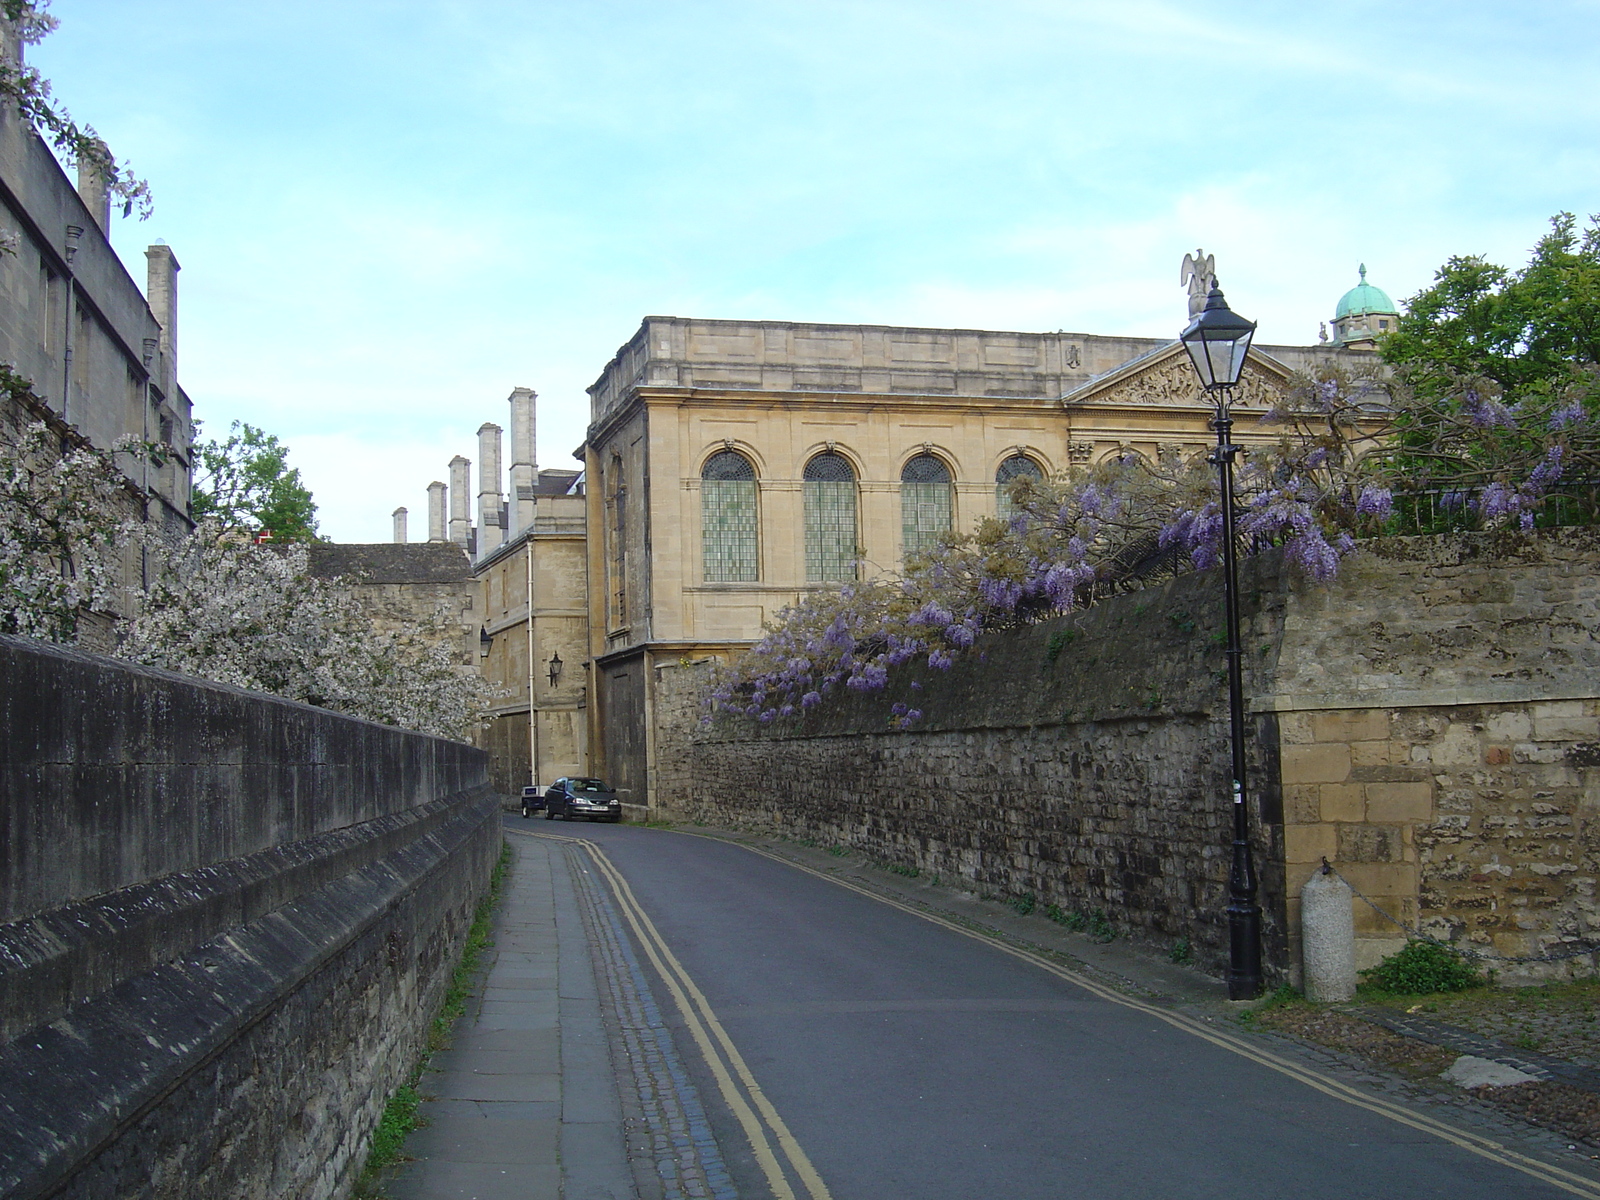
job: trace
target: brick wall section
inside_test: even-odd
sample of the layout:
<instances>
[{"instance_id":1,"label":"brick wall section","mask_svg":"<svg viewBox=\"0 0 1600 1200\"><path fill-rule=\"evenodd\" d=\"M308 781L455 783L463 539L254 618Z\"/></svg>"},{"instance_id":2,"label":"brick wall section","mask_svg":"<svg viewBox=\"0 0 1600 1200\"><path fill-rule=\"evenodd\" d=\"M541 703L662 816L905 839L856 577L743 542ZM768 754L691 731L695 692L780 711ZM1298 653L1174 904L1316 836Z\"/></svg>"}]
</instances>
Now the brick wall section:
<instances>
[{"instance_id":1,"label":"brick wall section","mask_svg":"<svg viewBox=\"0 0 1600 1200\"><path fill-rule=\"evenodd\" d=\"M1367 545L1328 588L1311 586L1281 572L1271 558L1247 562L1242 577L1246 673L1269 966L1276 978L1297 979L1298 890L1325 855L1361 891L1399 919L1502 955L1536 955L1600 937L1600 639L1600 532L1584 530L1398 539ZM693 780L683 817L778 828L940 874L1001 895L1035 894L1040 903L1102 907L1123 930L1161 944L1190 936L1204 965L1220 967L1226 840L1216 803L1225 782L1226 713L1216 636L1221 597L1215 574L1202 573L1116 599L1069 618L985 640L985 652L944 673L898 673L887 695L845 697L790 729L754 731L733 724L695 735L691 755ZM1357 904L1358 960L1368 966L1400 944L1396 926ZM913 733L886 732L885 713L896 699L921 707L928 717ZM1567 965L1499 966L1508 982L1565 974Z\"/></svg>"},{"instance_id":2,"label":"brick wall section","mask_svg":"<svg viewBox=\"0 0 1600 1200\"><path fill-rule=\"evenodd\" d=\"M416 1060L501 841L483 753L471 747L26 639L0 636L0 1129L0 1192L9 1197L336 1197L349 1194L385 1099Z\"/></svg>"}]
</instances>

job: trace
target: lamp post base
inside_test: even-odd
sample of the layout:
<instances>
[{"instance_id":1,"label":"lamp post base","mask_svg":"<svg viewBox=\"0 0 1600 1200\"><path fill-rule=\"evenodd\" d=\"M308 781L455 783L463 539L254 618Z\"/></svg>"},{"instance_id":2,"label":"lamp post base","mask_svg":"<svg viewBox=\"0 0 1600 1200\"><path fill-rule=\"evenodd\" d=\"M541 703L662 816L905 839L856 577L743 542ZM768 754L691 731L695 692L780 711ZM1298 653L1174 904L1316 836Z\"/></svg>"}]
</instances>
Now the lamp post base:
<instances>
[{"instance_id":1,"label":"lamp post base","mask_svg":"<svg viewBox=\"0 0 1600 1200\"><path fill-rule=\"evenodd\" d=\"M1227 907L1230 947L1230 964L1227 979L1230 1000L1251 1000L1260 996L1263 986L1261 956L1261 910L1255 903L1235 898Z\"/></svg>"}]
</instances>

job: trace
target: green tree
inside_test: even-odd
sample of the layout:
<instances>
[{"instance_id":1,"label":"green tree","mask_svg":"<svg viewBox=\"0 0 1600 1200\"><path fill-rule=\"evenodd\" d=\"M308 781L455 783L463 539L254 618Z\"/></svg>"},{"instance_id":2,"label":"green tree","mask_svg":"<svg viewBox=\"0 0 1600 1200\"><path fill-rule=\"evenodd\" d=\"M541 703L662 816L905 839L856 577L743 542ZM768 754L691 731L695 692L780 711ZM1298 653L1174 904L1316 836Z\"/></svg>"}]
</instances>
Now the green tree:
<instances>
[{"instance_id":1,"label":"green tree","mask_svg":"<svg viewBox=\"0 0 1600 1200\"><path fill-rule=\"evenodd\" d=\"M1474 256L1452 258L1436 273L1433 285L1409 300L1396 332L1383 342L1382 353L1396 373L1395 440L1378 461L1386 461L1403 528L1422 531L1518 525L1590 523L1600 517L1596 483L1600 478L1600 216L1581 232L1572 213L1559 213L1523 268L1514 271Z\"/></svg>"},{"instance_id":2,"label":"green tree","mask_svg":"<svg viewBox=\"0 0 1600 1200\"><path fill-rule=\"evenodd\" d=\"M1539 240L1526 267L1514 272L1476 256L1454 257L1436 272L1434 284L1407 301L1397 329L1383 344L1383 358L1403 371L1410 385L1419 390L1452 390L1457 380L1474 377L1492 379L1506 394L1570 381L1574 373L1600 363L1600 216L1590 217L1590 227L1580 234L1573 214L1561 213L1552 218L1550 231Z\"/></svg>"},{"instance_id":3,"label":"green tree","mask_svg":"<svg viewBox=\"0 0 1600 1200\"><path fill-rule=\"evenodd\" d=\"M196 467L191 497L191 514L197 521L212 520L224 527L269 532L275 541L307 541L317 539L316 506L297 469L287 465L288 448L275 437L250 424L234 421L226 441L213 439L196 446Z\"/></svg>"}]
</instances>

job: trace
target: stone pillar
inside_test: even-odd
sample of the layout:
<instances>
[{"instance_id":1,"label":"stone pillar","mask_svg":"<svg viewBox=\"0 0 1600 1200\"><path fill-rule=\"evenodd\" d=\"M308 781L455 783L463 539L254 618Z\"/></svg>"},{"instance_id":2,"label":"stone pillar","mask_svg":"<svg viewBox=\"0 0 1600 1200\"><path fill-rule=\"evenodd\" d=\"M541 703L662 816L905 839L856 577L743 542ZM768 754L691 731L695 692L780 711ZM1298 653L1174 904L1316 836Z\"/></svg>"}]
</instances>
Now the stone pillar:
<instances>
[{"instance_id":1,"label":"stone pillar","mask_svg":"<svg viewBox=\"0 0 1600 1200\"><path fill-rule=\"evenodd\" d=\"M104 171L86 159L80 158L77 168L77 192L88 210L92 219L103 235L109 238L111 196L108 179Z\"/></svg>"},{"instance_id":2,"label":"stone pillar","mask_svg":"<svg viewBox=\"0 0 1600 1200\"><path fill-rule=\"evenodd\" d=\"M1353 998L1356 988L1355 945L1351 889L1340 877L1319 869L1308 880L1301 891L1301 929L1304 992L1308 999L1319 1002L1341 1002Z\"/></svg>"},{"instance_id":3,"label":"stone pillar","mask_svg":"<svg viewBox=\"0 0 1600 1200\"><path fill-rule=\"evenodd\" d=\"M160 327L160 368L154 373L164 397L176 405L177 285L177 276L181 268L170 246L159 242L147 247L147 302Z\"/></svg>"},{"instance_id":4,"label":"stone pillar","mask_svg":"<svg viewBox=\"0 0 1600 1200\"><path fill-rule=\"evenodd\" d=\"M447 541L446 493L447 485L440 481L433 481L428 486L428 541Z\"/></svg>"},{"instance_id":5,"label":"stone pillar","mask_svg":"<svg viewBox=\"0 0 1600 1200\"><path fill-rule=\"evenodd\" d=\"M393 510L393 542L397 544L404 544L408 542L407 529L407 522L408 510L403 506Z\"/></svg>"},{"instance_id":6,"label":"stone pillar","mask_svg":"<svg viewBox=\"0 0 1600 1200\"><path fill-rule=\"evenodd\" d=\"M449 540L468 547L471 542L470 479L471 460L457 454L450 462L449 495L450 507Z\"/></svg>"},{"instance_id":7,"label":"stone pillar","mask_svg":"<svg viewBox=\"0 0 1600 1200\"><path fill-rule=\"evenodd\" d=\"M478 556L486 555L500 545L504 538L503 496L501 490L501 427L492 423L485 423L478 429L479 445L478 536L477 551Z\"/></svg>"},{"instance_id":8,"label":"stone pillar","mask_svg":"<svg viewBox=\"0 0 1600 1200\"><path fill-rule=\"evenodd\" d=\"M535 514L534 488L537 482L536 449L536 391L518 386L510 395L511 456L508 511L512 514L512 529L520 530L532 527Z\"/></svg>"}]
</instances>

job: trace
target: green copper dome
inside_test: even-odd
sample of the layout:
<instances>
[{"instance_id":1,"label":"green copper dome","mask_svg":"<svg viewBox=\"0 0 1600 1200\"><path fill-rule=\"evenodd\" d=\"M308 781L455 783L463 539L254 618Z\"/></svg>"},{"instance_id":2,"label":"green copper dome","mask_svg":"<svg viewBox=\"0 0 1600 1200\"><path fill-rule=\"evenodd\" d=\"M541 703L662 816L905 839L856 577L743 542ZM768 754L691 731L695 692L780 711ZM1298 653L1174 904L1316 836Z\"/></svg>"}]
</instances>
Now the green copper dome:
<instances>
[{"instance_id":1,"label":"green copper dome","mask_svg":"<svg viewBox=\"0 0 1600 1200\"><path fill-rule=\"evenodd\" d=\"M1345 294L1338 303L1335 314L1336 321L1346 317L1370 314L1398 315L1398 310L1389 296L1381 289L1366 282L1366 267L1361 263L1360 270L1361 282Z\"/></svg>"}]
</instances>

